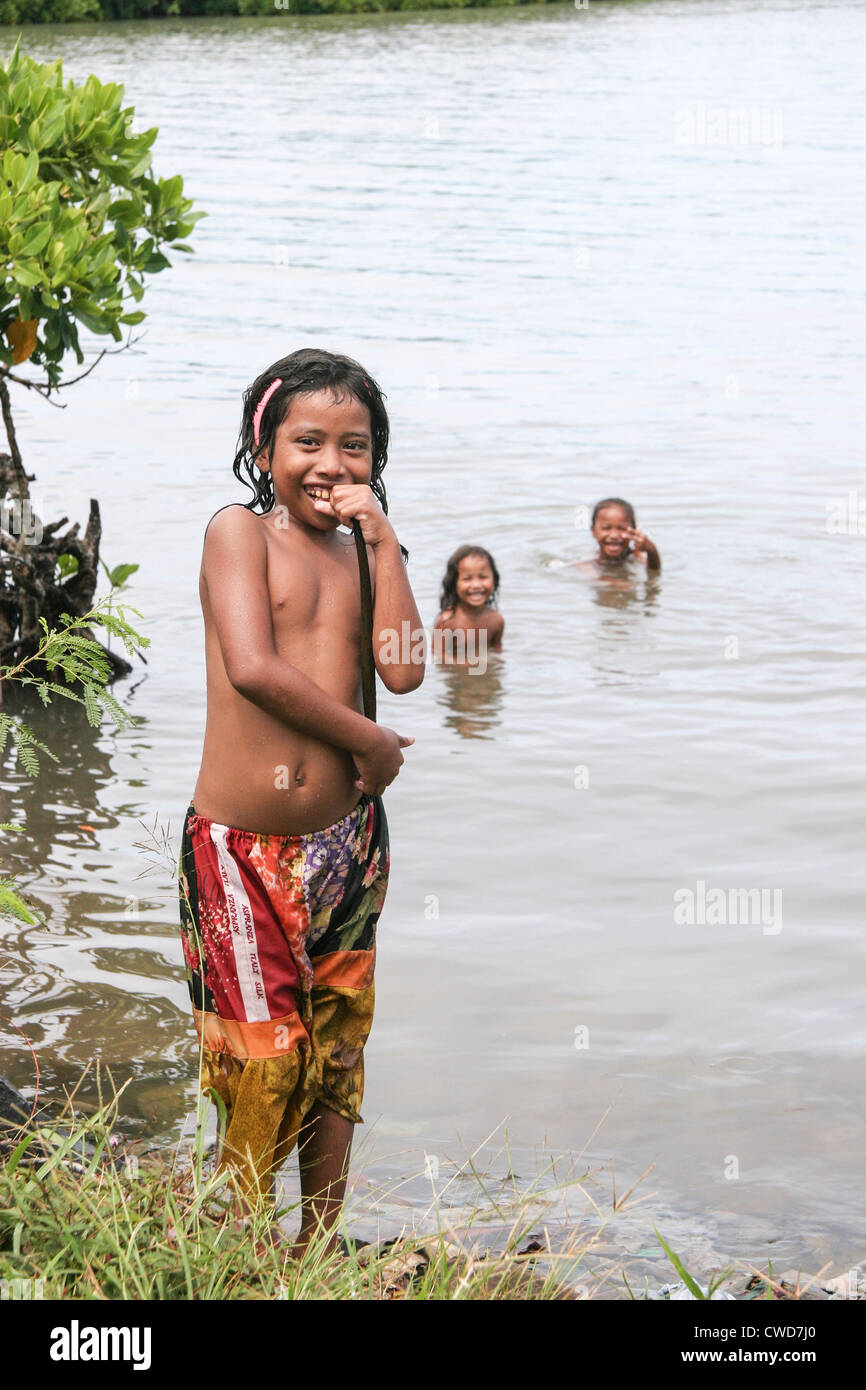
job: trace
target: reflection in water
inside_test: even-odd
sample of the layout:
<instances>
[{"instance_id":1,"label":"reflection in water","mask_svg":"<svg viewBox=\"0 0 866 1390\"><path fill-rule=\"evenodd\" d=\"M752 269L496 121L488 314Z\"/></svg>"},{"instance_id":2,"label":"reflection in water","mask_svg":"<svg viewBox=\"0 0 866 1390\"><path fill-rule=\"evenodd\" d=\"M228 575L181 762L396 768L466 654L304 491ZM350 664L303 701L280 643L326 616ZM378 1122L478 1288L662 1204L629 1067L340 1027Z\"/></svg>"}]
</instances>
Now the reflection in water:
<instances>
[{"instance_id":1,"label":"reflection in water","mask_svg":"<svg viewBox=\"0 0 866 1390\"><path fill-rule=\"evenodd\" d=\"M132 1122L176 1120L187 1106L176 1077L192 1077L194 1047L170 996L179 974L171 905L162 879L139 877L149 864L131 842L147 838L136 818L144 808L132 802L119 814L102 804L102 793L116 782L111 729L91 727L81 706L56 701L49 709L17 699L16 712L59 761L39 752L40 773L32 779L8 755L2 770L0 821L21 825L25 833L3 832L0 838L0 872L15 885L42 920L30 924L7 917L0 922L0 984L5 1018L0 1020L1 1073L29 1095L35 1083L34 1061L21 1033L31 1042L40 1062L42 1099L59 1099L76 1086L89 1060L100 1056L117 1086L131 1081L124 1097L124 1113ZM141 735L147 721L136 718L134 733L126 735L125 754L149 751ZM85 1107L97 1103L96 1073L89 1073L75 1100ZM154 1077L154 1059L159 1058L159 1080Z\"/></svg>"},{"instance_id":2,"label":"reflection in water","mask_svg":"<svg viewBox=\"0 0 866 1390\"><path fill-rule=\"evenodd\" d=\"M14 712L58 761L39 749L37 754L41 770L32 778L23 769L10 748L3 763L0 790L0 821L21 825L27 834L5 836L0 851L3 872L16 878L23 889L33 877L41 882L45 871L67 857L64 852L93 849L95 834L112 830L119 824L117 816L99 806L99 790L113 782L110 746L105 729L91 726L82 707L56 698L48 709L33 700L23 701L19 695ZM40 910L46 910L34 889L29 895Z\"/></svg>"},{"instance_id":3,"label":"reflection in water","mask_svg":"<svg viewBox=\"0 0 866 1390\"><path fill-rule=\"evenodd\" d=\"M658 596L661 580L657 574L647 574L645 570L636 566L629 566L626 572L609 572L601 566L594 566L595 573L587 575L593 582L593 595L595 604L599 607L624 610L634 603L639 603L649 610L655 605Z\"/></svg>"},{"instance_id":4,"label":"reflection in water","mask_svg":"<svg viewBox=\"0 0 866 1390\"><path fill-rule=\"evenodd\" d=\"M488 653L486 668L455 664L438 664L435 669L440 679L436 692L436 702L448 709L444 724L466 739L493 738L492 731L501 723L503 696L503 658L495 653Z\"/></svg>"},{"instance_id":5,"label":"reflection in water","mask_svg":"<svg viewBox=\"0 0 866 1390\"><path fill-rule=\"evenodd\" d=\"M594 607L601 610L594 640L590 647L592 666L603 684L629 684L660 673L661 661L653 629L642 620L654 618L661 587L661 578L636 566L629 566L626 573L609 573L601 566L593 564L592 571L585 572L592 583L592 595Z\"/></svg>"}]
</instances>

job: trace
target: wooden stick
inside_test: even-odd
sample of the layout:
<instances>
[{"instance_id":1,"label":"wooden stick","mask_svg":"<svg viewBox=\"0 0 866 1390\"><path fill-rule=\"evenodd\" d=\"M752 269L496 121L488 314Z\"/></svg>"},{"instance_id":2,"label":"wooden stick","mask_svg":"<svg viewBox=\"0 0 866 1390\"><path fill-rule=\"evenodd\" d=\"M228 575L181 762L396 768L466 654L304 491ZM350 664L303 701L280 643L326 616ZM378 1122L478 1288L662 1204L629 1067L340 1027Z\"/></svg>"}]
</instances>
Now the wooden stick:
<instances>
[{"instance_id":1,"label":"wooden stick","mask_svg":"<svg viewBox=\"0 0 866 1390\"><path fill-rule=\"evenodd\" d=\"M372 645L373 614L371 585L367 552L360 524L357 519L353 519L352 526L359 565L361 609L361 647L360 658L364 712L365 716L375 722L376 718L376 697L375 668Z\"/></svg>"}]
</instances>

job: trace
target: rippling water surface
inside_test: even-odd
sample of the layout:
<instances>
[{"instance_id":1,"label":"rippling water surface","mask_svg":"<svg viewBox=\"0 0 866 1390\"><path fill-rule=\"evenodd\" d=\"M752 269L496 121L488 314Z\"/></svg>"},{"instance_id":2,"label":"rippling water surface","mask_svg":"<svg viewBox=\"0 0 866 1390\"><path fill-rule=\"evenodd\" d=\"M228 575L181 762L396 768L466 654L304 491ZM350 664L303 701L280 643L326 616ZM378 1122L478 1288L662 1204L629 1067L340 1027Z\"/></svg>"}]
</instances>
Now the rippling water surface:
<instances>
[{"instance_id":1,"label":"rippling water surface","mask_svg":"<svg viewBox=\"0 0 866 1390\"><path fill-rule=\"evenodd\" d=\"M41 59L62 55L67 75L124 81L141 126L159 125L158 172L180 173L207 216L194 235L195 252L151 284L145 337L70 392L65 413L18 396L19 434L43 515L85 518L88 497L101 499L107 562L139 561L132 591L153 645L122 696L137 723L131 732L92 731L57 711L38 722L62 763L34 785L6 764L0 818L26 822L27 840L4 842L5 861L48 917L49 929L4 926L4 1014L33 1039L51 1095L97 1051L125 1081L129 1118L151 1136L176 1135L193 1102L195 1061L170 877L141 846L169 831L174 850L197 770L204 722L203 649L196 580L205 520L239 493L230 471L242 389L271 360L304 343L351 352L377 376L388 395L395 442L385 478L424 619L432 623L446 555L468 539L488 546L501 568L506 654L485 676L432 669L419 693L381 699L381 719L418 740L388 798L394 872L380 935L377 1020L369 1046L364 1150L373 1174L412 1175L430 1154L446 1165L496 1132L528 1172L537 1150L580 1152L631 1181L652 1163L645 1223L676 1212L685 1245L809 1266L862 1259L863 1048L863 618L866 500L862 487L863 355L862 8L839 4L664 0L461 13L79 26L25 31L25 47ZM591 552L584 509L606 493L628 496L664 558L661 584L620 592L594 585L570 562ZM676 894L763 889L773 912L747 925L677 921ZM31 1057L8 1022L0 1068L25 1089L32 1085ZM705 131L717 108L735 113L738 143L710 143Z\"/></svg>"}]
</instances>

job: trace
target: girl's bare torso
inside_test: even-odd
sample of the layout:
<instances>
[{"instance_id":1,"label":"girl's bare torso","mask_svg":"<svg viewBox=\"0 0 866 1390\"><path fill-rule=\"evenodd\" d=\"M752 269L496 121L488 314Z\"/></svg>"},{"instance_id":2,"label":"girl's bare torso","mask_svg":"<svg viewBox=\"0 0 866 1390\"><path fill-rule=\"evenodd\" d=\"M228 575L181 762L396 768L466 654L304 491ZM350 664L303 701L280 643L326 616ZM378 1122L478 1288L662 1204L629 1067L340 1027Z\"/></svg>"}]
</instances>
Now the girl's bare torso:
<instances>
[{"instance_id":1,"label":"girl's bare torso","mask_svg":"<svg viewBox=\"0 0 866 1390\"><path fill-rule=\"evenodd\" d=\"M203 570L199 587L205 626L207 681L207 718L202 762L193 796L196 812L219 823L262 833L292 835L323 828L348 815L360 798L351 754L294 729L238 692L228 678ZM300 527L290 525L281 530L271 515L259 518L266 537L267 587L275 653L347 707L360 711L360 601L357 560L352 536L336 531L328 545L315 543Z\"/></svg>"},{"instance_id":2,"label":"girl's bare torso","mask_svg":"<svg viewBox=\"0 0 866 1390\"><path fill-rule=\"evenodd\" d=\"M503 620L497 609L483 608L476 613L469 614L459 607L452 609L443 610L436 619L433 629L456 632L467 632L472 631L486 633L489 644L494 649L501 644Z\"/></svg>"}]
</instances>

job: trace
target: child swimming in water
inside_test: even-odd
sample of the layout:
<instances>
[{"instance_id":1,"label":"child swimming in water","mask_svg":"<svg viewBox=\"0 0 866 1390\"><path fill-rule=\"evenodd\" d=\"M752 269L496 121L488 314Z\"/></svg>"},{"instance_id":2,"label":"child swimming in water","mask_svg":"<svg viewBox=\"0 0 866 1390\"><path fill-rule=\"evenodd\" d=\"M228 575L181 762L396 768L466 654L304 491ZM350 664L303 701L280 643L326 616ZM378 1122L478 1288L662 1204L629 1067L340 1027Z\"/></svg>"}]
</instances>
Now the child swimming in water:
<instances>
[{"instance_id":1,"label":"child swimming in water","mask_svg":"<svg viewBox=\"0 0 866 1390\"><path fill-rule=\"evenodd\" d=\"M637 526L634 509L630 503L620 498L606 498L596 504L592 516L591 531L598 543L599 549L593 561L578 562L585 568L597 565L608 571L624 566L632 559L645 566L648 573L659 573L661 569L661 559L656 546Z\"/></svg>"},{"instance_id":2,"label":"child swimming in water","mask_svg":"<svg viewBox=\"0 0 866 1390\"><path fill-rule=\"evenodd\" d=\"M343 1201L354 1125L361 1122L363 1051L373 1018L376 927L388 884L390 839L381 794L397 775L412 740L361 714L359 665L362 642L359 564L353 536L339 529L358 519L366 546L373 597L372 648L377 672L388 689L401 695L421 685L423 660L381 657L394 630L421 625L382 484L390 431L381 390L354 360L319 349L302 349L268 367L246 393L234 473L254 494L250 503L225 506L206 529L199 588L206 630L207 716L202 763L184 825L180 866L182 938L193 1010L202 1050L202 1088L216 1093L226 1107L227 1125L221 1164L238 1175L242 1216L256 1193L270 1195L273 1175L300 1139L302 1218L294 1253L302 1253L317 1228L332 1229Z\"/></svg>"},{"instance_id":3,"label":"child swimming in water","mask_svg":"<svg viewBox=\"0 0 866 1390\"><path fill-rule=\"evenodd\" d=\"M501 649L505 622L495 605L500 582L499 574L494 559L486 549L473 545L465 545L458 548L448 560L440 594L440 612L434 624L434 633L447 631L474 635L473 642L483 633L482 640L486 647L494 650ZM447 641L441 634L438 639L434 637L434 652L440 657Z\"/></svg>"}]
</instances>

